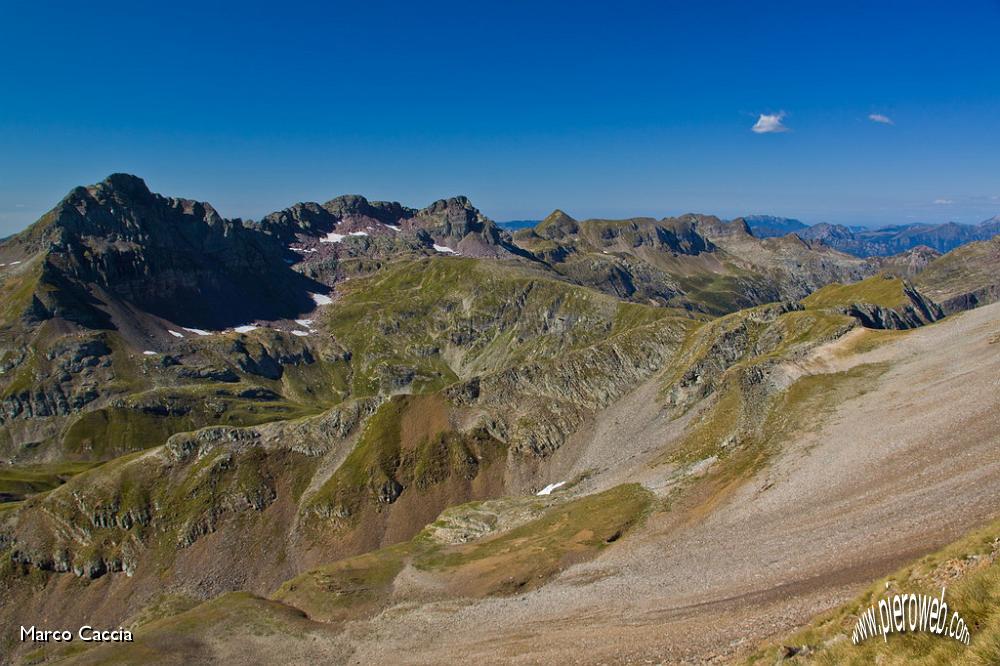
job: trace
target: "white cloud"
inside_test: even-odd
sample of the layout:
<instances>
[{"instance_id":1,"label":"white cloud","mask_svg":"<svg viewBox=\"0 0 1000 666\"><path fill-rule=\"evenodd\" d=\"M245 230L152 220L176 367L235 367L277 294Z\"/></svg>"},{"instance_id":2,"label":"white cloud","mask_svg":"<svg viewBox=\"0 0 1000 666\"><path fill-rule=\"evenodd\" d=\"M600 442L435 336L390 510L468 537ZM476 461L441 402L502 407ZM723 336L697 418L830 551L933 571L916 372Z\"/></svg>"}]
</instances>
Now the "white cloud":
<instances>
[{"instance_id":1,"label":"white cloud","mask_svg":"<svg viewBox=\"0 0 1000 666\"><path fill-rule=\"evenodd\" d=\"M783 125L782 122L786 114L782 111L775 114L760 114L758 120L751 129L755 133L776 133L789 131L789 128Z\"/></svg>"},{"instance_id":2,"label":"white cloud","mask_svg":"<svg viewBox=\"0 0 1000 666\"><path fill-rule=\"evenodd\" d=\"M890 125L894 125L894 121L886 115L878 113L872 113L868 115L868 119L872 121L877 123Z\"/></svg>"},{"instance_id":3,"label":"white cloud","mask_svg":"<svg viewBox=\"0 0 1000 666\"><path fill-rule=\"evenodd\" d=\"M954 201L953 200L945 199L939 199L941 198L933 200L933 204L938 205L949 205L954 203Z\"/></svg>"}]
</instances>

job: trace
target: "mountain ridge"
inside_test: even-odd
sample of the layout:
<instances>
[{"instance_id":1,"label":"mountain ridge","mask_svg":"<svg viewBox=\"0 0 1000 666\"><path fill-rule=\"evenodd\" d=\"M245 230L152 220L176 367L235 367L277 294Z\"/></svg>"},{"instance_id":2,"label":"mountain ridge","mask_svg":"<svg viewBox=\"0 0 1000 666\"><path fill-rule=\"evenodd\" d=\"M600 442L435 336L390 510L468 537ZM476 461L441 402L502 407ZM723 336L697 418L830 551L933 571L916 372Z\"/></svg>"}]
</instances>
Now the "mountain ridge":
<instances>
[{"instance_id":1,"label":"mountain ridge","mask_svg":"<svg viewBox=\"0 0 1000 666\"><path fill-rule=\"evenodd\" d=\"M919 246L929 247L939 252L945 253L969 242L986 240L1000 233L1000 214L975 224L962 224L951 222L936 224L919 223L890 225L874 228L853 228L837 224L821 223L806 225L796 220L771 216L746 216L755 235L763 238L781 236L791 232L804 239L821 242L829 246L859 257L890 256L905 252Z\"/></svg>"},{"instance_id":2,"label":"mountain ridge","mask_svg":"<svg viewBox=\"0 0 1000 666\"><path fill-rule=\"evenodd\" d=\"M887 259L855 257L795 235L758 239L746 220L691 214L661 219L577 220L558 209L530 229L507 234L463 197L442 198L419 210L349 194L323 203L298 203L256 222L222 219L209 204L152 194L140 178L116 175L88 188L76 188L36 225L0 245L0 424L0 622L15 623L34 613L68 621L71 608L91 607L94 619L116 624L157 611L156 593L174 594L196 617L247 592L337 622L364 621L394 603L423 603L433 587L443 599L463 591L447 580L466 580L484 600L547 588L569 560L579 563L628 545L648 517L666 521L673 502L741 482L770 461L789 427L809 423L830 394L860 395L878 367L845 374L813 357L827 345L878 344L997 298L995 239L943 254L921 247ZM277 306L198 320L179 319L183 311L219 310L263 280L279 293ZM536 543L546 557L525 557L518 543ZM166 308L156 293L181 294ZM483 562L498 562L503 571L482 571ZM118 591L103 603L105 585ZM251 602L262 613L274 605Z\"/></svg>"}]
</instances>

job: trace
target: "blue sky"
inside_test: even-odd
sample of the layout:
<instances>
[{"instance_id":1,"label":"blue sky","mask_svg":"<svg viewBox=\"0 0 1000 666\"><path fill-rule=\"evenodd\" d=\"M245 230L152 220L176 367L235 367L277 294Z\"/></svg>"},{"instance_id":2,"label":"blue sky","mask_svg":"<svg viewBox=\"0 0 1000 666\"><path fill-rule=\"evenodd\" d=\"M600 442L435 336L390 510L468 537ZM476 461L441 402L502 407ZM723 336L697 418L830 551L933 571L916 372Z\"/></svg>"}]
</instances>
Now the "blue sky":
<instances>
[{"instance_id":1,"label":"blue sky","mask_svg":"<svg viewBox=\"0 0 1000 666\"><path fill-rule=\"evenodd\" d=\"M756 212L851 224L957 221L974 222L1000 213L1000 13L999 2L648 2L259 3L173 2L168 9L135 2L57 3L0 1L0 236L35 220L74 185L96 182L115 170L137 173L157 192L211 201L225 216L257 217L300 200L324 200L346 192L418 205L462 192L494 219L539 218L558 206L579 217L713 213L727 217Z\"/></svg>"}]
</instances>

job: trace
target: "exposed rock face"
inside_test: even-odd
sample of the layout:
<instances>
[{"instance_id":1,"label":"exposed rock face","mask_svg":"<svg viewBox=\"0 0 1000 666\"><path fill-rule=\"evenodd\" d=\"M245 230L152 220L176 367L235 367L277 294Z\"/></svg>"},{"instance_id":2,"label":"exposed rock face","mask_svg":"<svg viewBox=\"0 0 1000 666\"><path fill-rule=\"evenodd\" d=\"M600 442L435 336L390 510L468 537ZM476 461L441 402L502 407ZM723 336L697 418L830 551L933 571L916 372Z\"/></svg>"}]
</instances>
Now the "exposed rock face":
<instances>
[{"instance_id":1,"label":"exposed rock face","mask_svg":"<svg viewBox=\"0 0 1000 666\"><path fill-rule=\"evenodd\" d=\"M685 332L685 327L660 325L642 328L597 344L580 352L567 354L557 364L536 362L517 366L493 374L475 377L462 384L448 388L448 393L457 403L489 408L491 415L486 427L498 439L509 444L515 452L545 457L553 453L584 420L663 367L664 362L678 347ZM504 406L519 404L515 410Z\"/></svg>"},{"instance_id":2,"label":"exposed rock face","mask_svg":"<svg viewBox=\"0 0 1000 666\"><path fill-rule=\"evenodd\" d=\"M508 258L522 253L510 242L509 234L475 208L465 196L440 200L421 210L412 209L395 202L370 201L360 195L344 195L322 204L302 203L267 216L260 222L249 225L279 240L290 252L289 260L300 266L303 272L330 282L349 277L338 264L348 259L379 262L411 253L453 253L482 258ZM361 262L352 265L355 274L365 273L381 264L373 263L367 268Z\"/></svg>"},{"instance_id":3,"label":"exposed rock face","mask_svg":"<svg viewBox=\"0 0 1000 666\"><path fill-rule=\"evenodd\" d=\"M845 309L845 313L856 318L867 328L884 329L898 329L902 330L916 328L941 319L945 314L942 307L928 299L910 285L906 284L905 292L909 302L901 307L889 308L873 304L857 303Z\"/></svg>"},{"instance_id":4,"label":"exposed rock face","mask_svg":"<svg viewBox=\"0 0 1000 666\"><path fill-rule=\"evenodd\" d=\"M381 201L369 202L365 197L358 195L344 195L331 200L324 204L323 208L334 216L341 219L354 219L361 218L391 225L399 225L402 220L412 217L416 213L414 209L403 206L397 202L385 202Z\"/></svg>"},{"instance_id":5,"label":"exposed rock face","mask_svg":"<svg viewBox=\"0 0 1000 666\"><path fill-rule=\"evenodd\" d=\"M9 358L3 372L15 375L14 383L7 386L0 395L0 425L8 424L15 419L41 419L57 416L64 416L80 410L106 393L104 385L114 379L111 350L101 337L65 339L49 349L39 358L40 351L23 353Z\"/></svg>"},{"instance_id":6,"label":"exposed rock face","mask_svg":"<svg viewBox=\"0 0 1000 666\"><path fill-rule=\"evenodd\" d=\"M284 210L268 214L258 223L248 223L272 235L285 245L294 242L296 233L315 234L325 234L332 230L340 220L338 216L317 203L298 203Z\"/></svg>"},{"instance_id":7,"label":"exposed rock face","mask_svg":"<svg viewBox=\"0 0 1000 666\"><path fill-rule=\"evenodd\" d=\"M752 236L751 228L743 218L738 218L728 222L713 216L688 215L681 218L696 224L698 229L707 239L721 239L733 237L745 238Z\"/></svg>"},{"instance_id":8,"label":"exposed rock face","mask_svg":"<svg viewBox=\"0 0 1000 666\"><path fill-rule=\"evenodd\" d=\"M239 324L256 317L292 316L310 308L308 292L324 289L294 271L283 261L283 249L267 236L245 226L240 220L225 220L208 204L185 199L167 198L151 193L140 178L116 173L95 186L76 188L29 231L9 242L14 245L34 245L44 247L43 281L56 288L39 290L35 296L46 313L90 326L102 323L111 328L106 313L109 299L119 299L151 314L189 326L216 328Z\"/></svg>"},{"instance_id":9,"label":"exposed rock face","mask_svg":"<svg viewBox=\"0 0 1000 666\"><path fill-rule=\"evenodd\" d=\"M932 248L921 245L899 254L884 258L875 258L874 260L882 271L891 273L908 279L912 279L921 272L932 262L943 254Z\"/></svg>"},{"instance_id":10,"label":"exposed rock face","mask_svg":"<svg viewBox=\"0 0 1000 666\"><path fill-rule=\"evenodd\" d=\"M398 226L404 220L413 216L415 211L396 202L370 201L359 195L342 195L323 204L313 203L298 203L287 209L269 214L258 223L249 224L279 238L286 245L295 241L298 233L308 236L324 235L335 230L347 233L385 225Z\"/></svg>"},{"instance_id":11,"label":"exposed rock face","mask_svg":"<svg viewBox=\"0 0 1000 666\"><path fill-rule=\"evenodd\" d=\"M771 350L766 341L770 338L764 337L763 344L759 345L759 330L773 324L782 314L802 308L798 304L784 303L764 306L722 319L705 328L700 335L701 344L694 346L686 369L679 375L667 394L667 401L669 405L680 410L687 408L716 391L725 371L742 358L752 353L764 354ZM684 364L685 359L681 359L679 366ZM781 340L772 340L772 345Z\"/></svg>"},{"instance_id":12,"label":"exposed rock face","mask_svg":"<svg viewBox=\"0 0 1000 666\"><path fill-rule=\"evenodd\" d=\"M453 249L465 255L480 257L495 257L512 256L517 250L511 245L509 234L486 217L463 196L437 201L416 213L413 217L403 222L403 227L419 234L423 232L436 244Z\"/></svg>"},{"instance_id":13,"label":"exposed rock face","mask_svg":"<svg viewBox=\"0 0 1000 666\"><path fill-rule=\"evenodd\" d=\"M845 285L831 284L815 292L802 301L809 308L833 310L854 317L863 325L869 328L909 329L933 322L945 316L942 308L923 294L909 282L889 274L884 273L859 282Z\"/></svg>"},{"instance_id":14,"label":"exposed rock face","mask_svg":"<svg viewBox=\"0 0 1000 666\"><path fill-rule=\"evenodd\" d=\"M876 270L865 262L792 237L762 240L753 236L745 220L722 221L718 217L693 214L659 220L648 218L578 221L557 210L534 228L517 231L514 241L567 278L637 302L655 302L718 314L775 300L800 298L831 280L856 280L871 274Z\"/></svg>"}]
</instances>

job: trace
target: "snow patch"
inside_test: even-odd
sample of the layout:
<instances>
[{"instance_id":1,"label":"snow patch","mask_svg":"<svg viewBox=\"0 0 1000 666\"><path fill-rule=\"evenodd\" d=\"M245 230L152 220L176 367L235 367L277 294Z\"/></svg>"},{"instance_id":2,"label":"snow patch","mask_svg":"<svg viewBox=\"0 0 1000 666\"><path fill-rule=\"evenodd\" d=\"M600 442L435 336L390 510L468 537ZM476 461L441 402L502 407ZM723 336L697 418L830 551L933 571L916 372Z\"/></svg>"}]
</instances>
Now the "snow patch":
<instances>
[{"instance_id":1,"label":"snow patch","mask_svg":"<svg viewBox=\"0 0 1000 666\"><path fill-rule=\"evenodd\" d=\"M364 231L356 231L345 235L332 232L319 239L321 243L340 243L348 236L353 236L357 237L362 236L369 236L368 232Z\"/></svg>"},{"instance_id":2,"label":"snow patch","mask_svg":"<svg viewBox=\"0 0 1000 666\"><path fill-rule=\"evenodd\" d=\"M295 319L295 323L305 328L311 328L314 320L310 319Z\"/></svg>"},{"instance_id":3,"label":"snow patch","mask_svg":"<svg viewBox=\"0 0 1000 666\"><path fill-rule=\"evenodd\" d=\"M142 352L142 354L148 356L153 356L157 355L157 352L150 350L146 350Z\"/></svg>"},{"instance_id":4,"label":"snow patch","mask_svg":"<svg viewBox=\"0 0 1000 666\"><path fill-rule=\"evenodd\" d=\"M292 330L291 333L296 336L301 337L309 336L311 332L299 330Z\"/></svg>"},{"instance_id":5,"label":"snow patch","mask_svg":"<svg viewBox=\"0 0 1000 666\"><path fill-rule=\"evenodd\" d=\"M433 249L438 252L443 253L458 254L456 251L449 247L436 244L434 244Z\"/></svg>"},{"instance_id":6,"label":"snow patch","mask_svg":"<svg viewBox=\"0 0 1000 666\"><path fill-rule=\"evenodd\" d=\"M383 226L391 230L396 232L401 231L401 227L399 226L393 225L386 223L382 223Z\"/></svg>"},{"instance_id":7,"label":"snow patch","mask_svg":"<svg viewBox=\"0 0 1000 666\"><path fill-rule=\"evenodd\" d=\"M258 326L254 325L242 325L234 328L233 330L238 333L248 333L259 328Z\"/></svg>"},{"instance_id":8,"label":"snow patch","mask_svg":"<svg viewBox=\"0 0 1000 666\"><path fill-rule=\"evenodd\" d=\"M168 329L168 333L177 338L184 338L184 335L176 331Z\"/></svg>"},{"instance_id":9,"label":"snow patch","mask_svg":"<svg viewBox=\"0 0 1000 666\"><path fill-rule=\"evenodd\" d=\"M332 304L333 300L328 296L323 294L313 293L309 293L310 296L317 306L322 306Z\"/></svg>"},{"instance_id":10,"label":"snow patch","mask_svg":"<svg viewBox=\"0 0 1000 666\"><path fill-rule=\"evenodd\" d=\"M181 327L186 331L196 334L200 336L208 336L212 335L210 332L205 330L196 328Z\"/></svg>"},{"instance_id":11,"label":"snow patch","mask_svg":"<svg viewBox=\"0 0 1000 666\"><path fill-rule=\"evenodd\" d=\"M304 254L309 253L315 253L319 251L312 248L295 248L293 247L289 249L295 252ZM320 242L328 242L322 240ZM338 240L333 242L339 242Z\"/></svg>"},{"instance_id":12,"label":"snow patch","mask_svg":"<svg viewBox=\"0 0 1000 666\"><path fill-rule=\"evenodd\" d=\"M565 485L565 481L554 483L546 486L540 491L535 495L542 496L549 495L555 490Z\"/></svg>"},{"instance_id":13,"label":"snow patch","mask_svg":"<svg viewBox=\"0 0 1000 666\"><path fill-rule=\"evenodd\" d=\"M10 263L11 266L20 264L23 263L20 260L11 262Z\"/></svg>"}]
</instances>

